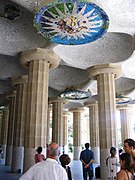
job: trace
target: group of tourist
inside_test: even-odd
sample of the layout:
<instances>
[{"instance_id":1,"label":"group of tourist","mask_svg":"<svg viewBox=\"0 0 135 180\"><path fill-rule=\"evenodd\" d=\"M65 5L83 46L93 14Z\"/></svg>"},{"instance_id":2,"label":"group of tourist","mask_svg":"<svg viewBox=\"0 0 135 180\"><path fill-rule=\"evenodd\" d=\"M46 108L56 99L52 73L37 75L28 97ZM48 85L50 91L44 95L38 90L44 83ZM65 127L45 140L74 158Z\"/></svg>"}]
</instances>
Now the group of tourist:
<instances>
[{"instance_id":1,"label":"group of tourist","mask_svg":"<svg viewBox=\"0 0 135 180\"><path fill-rule=\"evenodd\" d=\"M120 170L117 174L118 158L117 159L116 154L117 152L115 147L111 147L110 152L111 155L106 159L106 165L108 166L109 170L109 179L126 180L131 180L135 179L134 172L135 174L135 141L132 139L127 139L124 141L123 148L125 152L123 154L121 149L119 152L120 153L119 156Z\"/></svg>"},{"instance_id":2,"label":"group of tourist","mask_svg":"<svg viewBox=\"0 0 135 180\"><path fill-rule=\"evenodd\" d=\"M70 159L69 156L64 154L60 156L59 161L60 159L61 165L59 164L57 159L59 154L59 148L58 144L54 143L52 143L48 145L48 153L47 151L48 156L45 160L45 158L43 154L41 154L42 150L42 147L38 147L37 152L37 153L35 156L35 162L36 164L30 168L27 172L20 177L20 180L67 180L71 178L72 180L71 174L70 167L66 166L70 163Z\"/></svg>"},{"instance_id":3,"label":"group of tourist","mask_svg":"<svg viewBox=\"0 0 135 180\"><path fill-rule=\"evenodd\" d=\"M121 169L117 174L117 180L135 180L135 175L134 177L135 169L135 141L132 139L126 139L124 142L123 148L125 152L126 153L122 153L120 156L120 163Z\"/></svg>"},{"instance_id":4,"label":"group of tourist","mask_svg":"<svg viewBox=\"0 0 135 180\"><path fill-rule=\"evenodd\" d=\"M59 156L60 165L58 162L59 149L58 144L54 143L52 143L48 145L48 156L46 159L42 153L42 147L38 147L37 152L35 156L35 162L36 164L29 169L26 173L21 176L19 180L72 180L72 177L70 167L68 166L70 162L70 158L67 154L63 154ZM135 179L134 175L135 167L135 141L132 139L126 139L124 142L123 148L125 152L119 155L120 163L120 170L117 174L117 170L113 167L117 167L118 164L116 154L116 149L115 147L111 147L110 152L111 156L106 159L106 164L108 167L110 171L110 175L109 179L126 180L133 180ZM87 180L87 175L89 175L89 180L92 180L94 176L93 171L94 153L89 149L90 145L91 144L87 143L85 145L85 150L82 151L80 155L80 161L82 162L83 174L83 180Z\"/></svg>"}]
</instances>

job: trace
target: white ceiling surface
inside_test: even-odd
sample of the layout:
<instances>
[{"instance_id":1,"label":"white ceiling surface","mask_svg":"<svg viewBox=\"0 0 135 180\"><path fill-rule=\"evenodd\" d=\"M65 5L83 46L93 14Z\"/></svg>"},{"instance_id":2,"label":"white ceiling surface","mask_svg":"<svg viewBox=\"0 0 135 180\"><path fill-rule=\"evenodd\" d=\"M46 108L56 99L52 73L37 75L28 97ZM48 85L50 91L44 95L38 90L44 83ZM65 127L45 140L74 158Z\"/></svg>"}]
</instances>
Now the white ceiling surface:
<instances>
[{"instance_id":1,"label":"white ceiling surface","mask_svg":"<svg viewBox=\"0 0 135 180\"><path fill-rule=\"evenodd\" d=\"M49 82L49 97L55 96L62 92L65 89L69 87L74 86L80 89L84 90L89 88L94 96L97 94L97 82L90 79L87 73L87 68L97 64L114 63L118 63L122 66L123 73L122 77L116 81L116 92L122 93L128 95L133 99L135 99L135 54L134 50L135 32L135 0L97 0L89 1L98 5L108 14L110 22L109 28L107 33L101 38L94 42L88 44L75 46L59 45L49 43L39 34L37 32L33 26L33 18L35 11L37 8L37 2L43 2L43 0L38 1L32 0L13 0L11 1L20 6L21 12L21 16L13 21L0 17L0 69L3 69L0 73L0 79L6 81L9 77L17 76L23 74L27 74L27 71L20 67L19 62L19 53L22 51L38 47L43 47L53 49L55 53L59 55L62 59L60 65L54 71L50 71ZM0 82L0 89L6 89L3 87L10 87ZM2 8L1 3L12 3L8 0L1 0L0 5ZM9 64L5 67L5 62ZM66 109L68 106L66 104Z\"/></svg>"}]
</instances>

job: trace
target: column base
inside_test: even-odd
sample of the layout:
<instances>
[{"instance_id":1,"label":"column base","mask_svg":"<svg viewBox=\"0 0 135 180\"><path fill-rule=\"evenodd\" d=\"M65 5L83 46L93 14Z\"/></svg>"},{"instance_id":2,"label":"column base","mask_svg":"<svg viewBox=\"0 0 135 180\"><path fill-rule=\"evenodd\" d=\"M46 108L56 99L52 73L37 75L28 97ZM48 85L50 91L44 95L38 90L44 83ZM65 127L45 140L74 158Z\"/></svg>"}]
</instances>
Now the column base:
<instances>
[{"instance_id":1,"label":"column base","mask_svg":"<svg viewBox=\"0 0 135 180\"><path fill-rule=\"evenodd\" d=\"M108 156L109 158L110 154L110 149L101 149L100 152L100 159L101 173L101 179L104 180L108 179L109 177L109 169L106 164L106 160Z\"/></svg>"},{"instance_id":2,"label":"column base","mask_svg":"<svg viewBox=\"0 0 135 180\"><path fill-rule=\"evenodd\" d=\"M7 145L6 152L6 156L5 165L6 165L10 166L12 162L12 151L13 147L11 145Z\"/></svg>"},{"instance_id":3,"label":"column base","mask_svg":"<svg viewBox=\"0 0 135 180\"><path fill-rule=\"evenodd\" d=\"M13 147L12 161L11 170L12 173L16 173L19 172L19 173L23 172L23 166L24 152L24 147Z\"/></svg>"},{"instance_id":4,"label":"column base","mask_svg":"<svg viewBox=\"0 0 135 180\"><path fill-rule=\"evenodd\" d=\"M79 160L80 158L80 153L82 149L81 145L80 147L74 147L73 156L73 160Z\"/></svg>"},{"instance_id":5,"label":"column base","mask_svg":"<svg viewBox=\"0 0 135 180\"><path fill-rule=\"evenodd\" d=\"M91 150L93 151L94 155L94 159L95 163L100 164L100 148L98 147L92 147Z\"/></svg>"},{"instance_id":6,"label":"column base","mask_svg":"<svg viewBox=\"0 0 135 180\"><path fill-rule=\"evenodd\" d=\"M35 164L34 155L35 157L36 151L34 148L27 148L25 149L24 150L24 163L23 172L26 172L29 168Z\"/></svg>"}]
</instances>

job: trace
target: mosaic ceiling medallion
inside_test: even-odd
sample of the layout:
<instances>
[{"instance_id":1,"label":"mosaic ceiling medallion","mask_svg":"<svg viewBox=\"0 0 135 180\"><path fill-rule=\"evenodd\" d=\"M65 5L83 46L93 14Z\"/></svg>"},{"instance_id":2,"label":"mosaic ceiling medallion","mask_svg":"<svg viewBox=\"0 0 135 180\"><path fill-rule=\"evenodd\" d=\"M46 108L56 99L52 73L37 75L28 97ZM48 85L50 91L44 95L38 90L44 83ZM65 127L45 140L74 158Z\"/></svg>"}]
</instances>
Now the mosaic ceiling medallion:
<instances>
[{"instance_id":1,"label":"mosaic ceiling medallion","mask_svg":"<svg viewBox=\"0 0 135 180\"><path fill-rule=\"evenodd\" d=\"M126 104L132 101L129 97L124 96L121 94L116 93L116 104Z\"/></svg>"},{"instance_id":2,"label":"mosaic ceiling medallion","mask_svg":"<svg viewBox=\"0 0 135 180\"><path fill-rule=\"evenodd\" d=\"M91 92L89 91L85 91L70 89L68 89L64 91L60 96L60 97L65 98L69 100L80 100L85 99L91 97Z\"/></svg>"},{"instance_id":3,"label":"mosaic ceiling medallion","mask_svg":"<svg viewBox=\"0 0 135 180\"><path fill-rule=\"evenodd\" d=\"M76 45L88 43L94 41L99 38L107 31L109 23L108 17L104 11L99 7L96 5L92 3L86 2L80 2L72 0L73 1L67 0L61 0L61 1L43 6L34 17L34 25L38 32L40 32L44 37L49 39L51 42L60 44L71 45Z\"/></svg>"}]
</instances>

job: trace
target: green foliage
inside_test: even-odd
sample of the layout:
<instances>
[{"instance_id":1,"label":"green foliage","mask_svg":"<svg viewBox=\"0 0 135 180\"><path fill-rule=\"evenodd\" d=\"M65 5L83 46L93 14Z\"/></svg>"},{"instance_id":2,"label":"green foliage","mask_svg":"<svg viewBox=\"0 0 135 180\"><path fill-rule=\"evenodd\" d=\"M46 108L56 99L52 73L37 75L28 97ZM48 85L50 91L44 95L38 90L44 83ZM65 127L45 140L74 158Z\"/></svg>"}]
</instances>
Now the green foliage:
<instances>
[{"instance_id":1,"label":"green foliage","mask_svg":"<svg viewBox=\"0 0 135 180\"><path fill-rule=\"evenodd\" d=\"M68 144L69 152L71 152L72 154L73 150L73 144L70 143Z\"/></svg>"}]
</instances>

